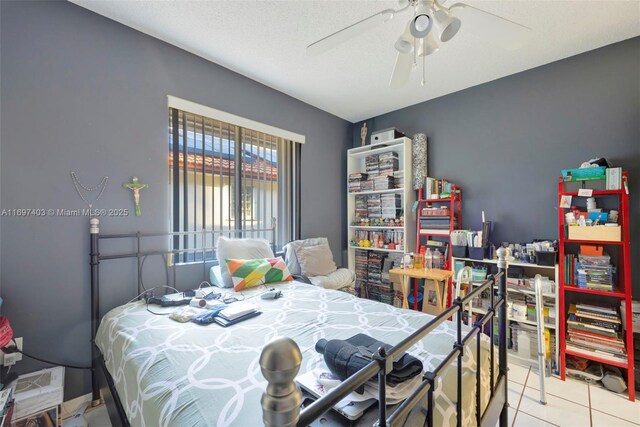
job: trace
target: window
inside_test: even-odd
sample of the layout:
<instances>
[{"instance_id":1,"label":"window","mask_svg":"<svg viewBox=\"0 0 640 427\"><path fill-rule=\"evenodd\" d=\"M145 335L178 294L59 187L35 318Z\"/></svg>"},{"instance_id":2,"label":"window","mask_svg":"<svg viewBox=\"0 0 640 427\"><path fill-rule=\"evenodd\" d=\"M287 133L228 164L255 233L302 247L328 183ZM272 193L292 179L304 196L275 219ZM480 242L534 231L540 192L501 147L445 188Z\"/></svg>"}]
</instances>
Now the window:
<instances>
[{"instance_id":1,"label":"window","mask_svg":"<svg viewBox=\"0 0 640 427\"><path fill-rule=\"evenodd\" d=\"M245 219L245 221L254 221L253 212L253 203L254 187L247 187L242 195L241 206L241 217ZM231 205L234 206L235 204L235 194L231 192ZM235 210L232 210L231 213L230 221L235 219Z\"/></svg>"},{"instance_id":2,"label":"window","mask_svg":"<svg viewBox=\"0 0 640 427\"><path fill-rule=\"evenodd\" d=\"M276 222L275 244L277 250L298 235L298 162L300 154L300 144L287 139L176 108L169 107L169 160L172 230L176 232L193 231L258 230L272 228L272 217ZM175 236L173 245L175 249L215 248L215 236L192 235L188 236ZM201 250L183 254L176 259L180 262L199 261L212 258L214 252ZM246 232L247 237L262 237L272 241L272 232ZM242 237L243 233L232 233L231 237Z\"/></svg>"}]
</instances>

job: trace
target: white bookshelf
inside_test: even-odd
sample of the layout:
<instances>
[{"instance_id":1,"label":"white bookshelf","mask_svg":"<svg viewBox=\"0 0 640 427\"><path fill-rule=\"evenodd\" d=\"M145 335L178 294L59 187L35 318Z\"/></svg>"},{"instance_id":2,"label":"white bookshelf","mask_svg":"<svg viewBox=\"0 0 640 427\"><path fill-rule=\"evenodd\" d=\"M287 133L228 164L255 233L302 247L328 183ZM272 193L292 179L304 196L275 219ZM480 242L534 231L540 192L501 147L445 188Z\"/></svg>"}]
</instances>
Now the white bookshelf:
<instances>
[{"instance_id":1,"label":"white bookshelf","mask_svg":"<svg viewBox=\"0 0 640 427\"><path fill-rule=\"evenodd\" d=\"M524 268L525 277L532 278L537 274L554 280L555 284L554 293L543 293L543 300L549 303L552 299L555 309L555 316L552 322L543 324L545 328L549 328L554 335L555 347L555 351L552 357L558 370L559 356L559 314L560 312L558 302L559 271L558 264L552 266L545 266L522 262L510 261L508 264L509 267L519 266ZM479 260L468 258L452 257L452 271L455 271L455 267L456 261L464 261L466 266L472 263L493 264L497 264L498 259L485 259ZM527 289L518 289L511 286L507 286L507 300L510 300L509 294L516 293L524 294L530 296L535 302L535 291ZM524 358L519 356L513 350L509 349L508 353L510 357L520 362L529 365L537 365L537 358ZM507 319L509 326L513 323L523 324L538 327L536 321L524 320L519 320L510 316ZM486 314L486 309L472 306L470 316L474 314Z\"/></svg>"},{"instance_id":2,"label":"white bookshelf","mask_svg":"<svg viewBox=\"0 0 640 427\"><path fill-rule=\"evenodd\" d=\"M367 156L392 151L398 154L399 171L404 171L402 188L385 190L358 192L348 192L347 199L347 215L348 233L347 237L348 255L348 268L355 272L355 250L360 249L396 254L400 255L407 251L411 252L415 250L416 236L415 213L411 211L416 198L416 191L412 190L411 147L411 138L402 137L380 144L370 145L349 149L347 153L347 175L359 172L366 173L365 160ZM357 195L390 194L388 193L401 195L401 204L404 214L404 222L402 227L385 227L353 225L355 214L355 200ZM403 247L395 250L353 246L350 242L357 230L378 231L388 230L403 233L404 243ZM346 184L348 190L348 181Z\"/></svg>"}]
</instances>

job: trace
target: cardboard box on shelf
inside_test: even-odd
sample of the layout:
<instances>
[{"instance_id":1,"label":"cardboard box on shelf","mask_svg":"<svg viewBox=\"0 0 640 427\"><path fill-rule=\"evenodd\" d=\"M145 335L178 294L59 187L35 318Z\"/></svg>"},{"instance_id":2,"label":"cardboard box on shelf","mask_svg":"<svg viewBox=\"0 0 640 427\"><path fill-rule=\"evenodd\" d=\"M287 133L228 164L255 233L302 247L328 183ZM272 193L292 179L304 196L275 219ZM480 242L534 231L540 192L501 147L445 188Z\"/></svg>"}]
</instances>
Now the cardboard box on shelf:
<instances>
[{"instance_id":1,"label":"cardboard box on shelf","mask_svg":"<svg viewBox=\"0 0 640 427\"><path fill-rule=\"evenodd\" d=\"M583 240L606 241L621 241L621 226L618 225L614 226L595 225L597 226L568 226L568 238L574 240Z\"/></svg>"}]
</instances>

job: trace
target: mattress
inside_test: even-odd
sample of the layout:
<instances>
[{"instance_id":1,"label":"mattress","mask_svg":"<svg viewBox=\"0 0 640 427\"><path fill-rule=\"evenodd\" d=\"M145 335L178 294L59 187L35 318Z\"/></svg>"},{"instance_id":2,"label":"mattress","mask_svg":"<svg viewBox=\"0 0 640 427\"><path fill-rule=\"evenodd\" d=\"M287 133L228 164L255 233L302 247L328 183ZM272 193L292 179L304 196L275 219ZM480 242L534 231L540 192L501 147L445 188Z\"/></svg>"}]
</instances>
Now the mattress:
<instances>
[{"instance_id":1,"label":"mattress","mask_svg":"<svg viewBox=\"0 0 640 427\"><path fill-rule=\"evenodd\" d=\"M295 282L277 285L284 295L278 300L263 300L256 296L264 289L246 290L243 294L244 299L250 299L261 307L261 315L227 328L212 324L204 327L193 323L178 323L165 316L150 314L142 302L129 303L109 311L102 320L96 338L96 343L102 353L131 426L263 426L260 399L266 385L258 363L262 347L276 336L287 336L295 340L302 352L303 357L300 374L325 365L321 356L313 348L319 339L345 339L357 333L364 333L389 344L396 344L433 318L429 315L355 297L346 293ZM452 348L455 338L454 324L446 321L408 351L420 359L427 370L434 369ZM434 425L456 425L456 369L454 364L445 373L436 391ZM475 426L475 351L464 351L463 426ZM482 351L482 387L488 391L488 351ZM483 392L483 408L487 402L488 392ZM483 341L483 348L488 350L488 343ZM158 312L171 310L154 308Z\"/></svg>"}]
</instances>

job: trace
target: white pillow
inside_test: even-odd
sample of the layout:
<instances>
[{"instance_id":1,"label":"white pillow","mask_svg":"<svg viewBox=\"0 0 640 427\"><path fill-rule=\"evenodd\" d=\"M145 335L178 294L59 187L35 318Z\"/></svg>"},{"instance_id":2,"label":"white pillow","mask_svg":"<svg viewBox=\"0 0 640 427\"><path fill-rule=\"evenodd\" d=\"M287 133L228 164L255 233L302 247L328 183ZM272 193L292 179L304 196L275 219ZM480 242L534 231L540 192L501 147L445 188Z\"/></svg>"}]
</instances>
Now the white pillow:
<instances>
[{"instance_id":1,"label":"white pillow","mask_svg":"<svg viewBox=\"0 0 640 427\"><path fill-rule=\"evenodd\" d=\"M334 272L326 276L321 276L309 277L309 279L313 285L321 287L328 289L342 289L354 285L355 281L355 274L351 270L344 268L339 268Z\"/></svg>"},{"instance_id":2,"label":"white pillow","mask_svg":"<svg viewBox=\"0 0 640 427\"><path fill-rule=\"evenodd\" d=\"M299 275L302 274L302 270L296 254L296 251L301 247L316 246L324 244L324 245L328 245L328 239L325 237L320 237L316 238L311 238L293 241L284 246L285 263L291 274Z\"/></svg>"},{"instance_id":3,"label":"white pillow","mask_svg":"<svg viewBox=\"0 0 640 427\"><path fill-rule=\"evenodd\" d=\"M322 244L323 245L309 246L302 246L297 249L296 253L301 269L303 275L311 277L314 276L326 276L336 271L337 267L333 259L333 255L328 245Z\"/></svg>"},{"instance_id":4,"label":"white pillow","mask_svg":"<svg viewBox=\"0 0 640 427\"><path fill-rule=\"evenodd\" d=\"M269 242L265 239L232 239L223 237L219 237L217 241L216 253L223 281L224 287L233 287L232 279L226 264L226 259L247 259L270 258L275 258Z\"/></svg>"},{"instance_id":5,"label":"white pillow","mask_svg":"<svg viewBox=\"0 0 640 427\"><path fill-rule=\"evenodd\" d=\"M221 270L221 266L219 265L217 266L212 266L210 269L210 283L214 286L220 287L221 288L225 288L227 287L222 276Z\"/></svg>"}]
</instances>

